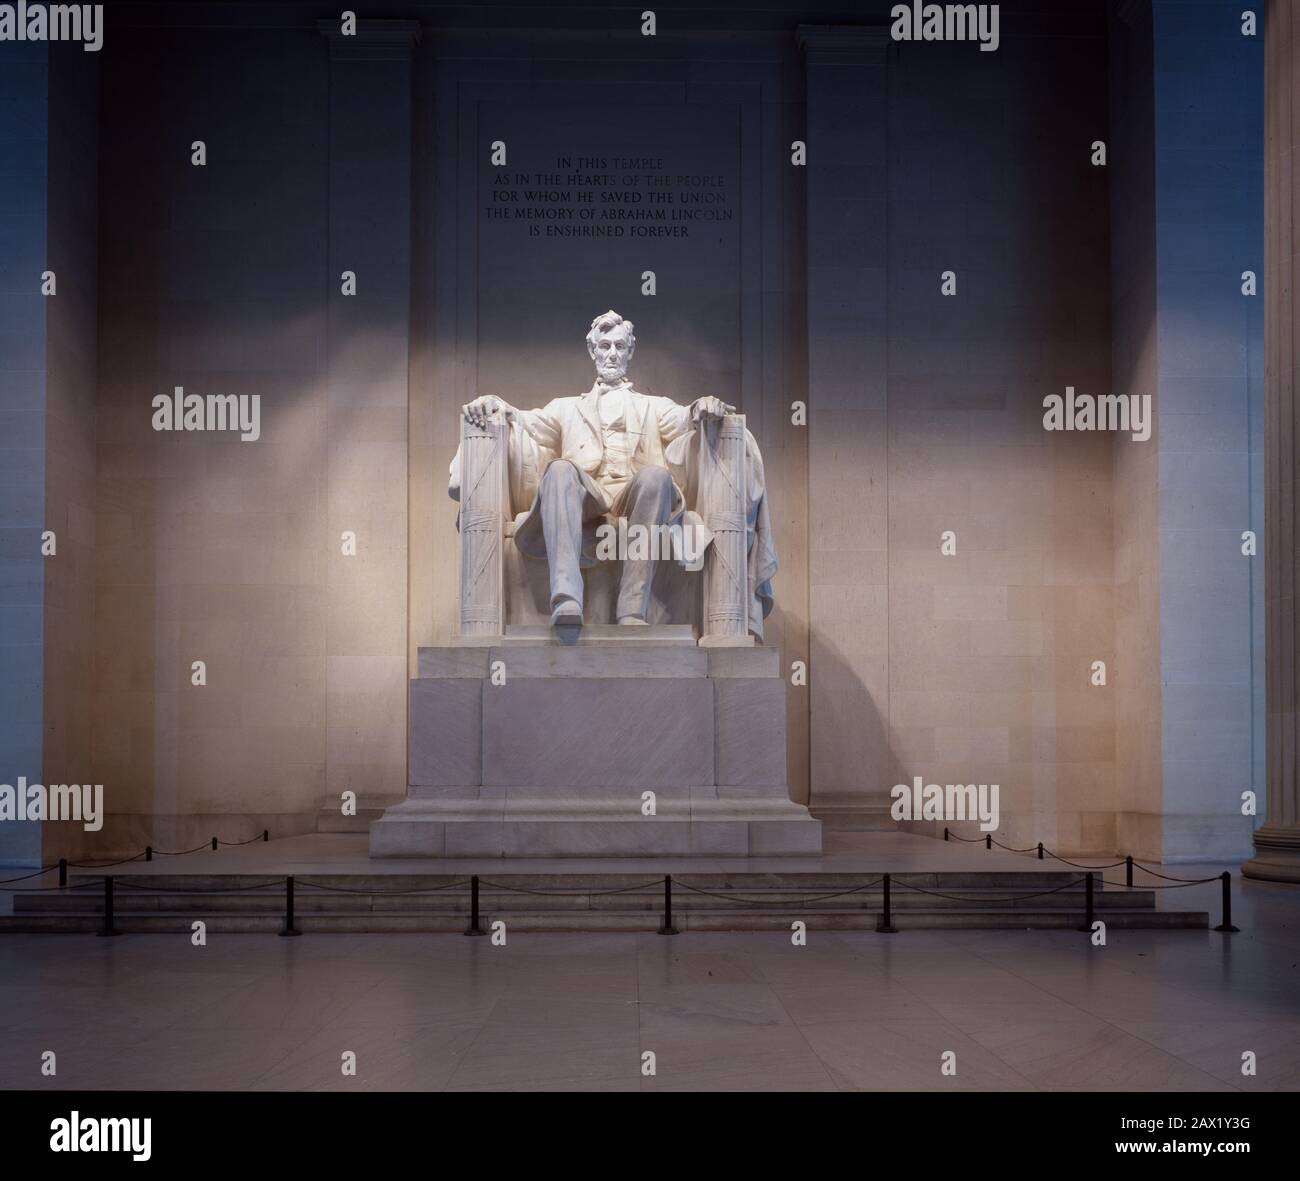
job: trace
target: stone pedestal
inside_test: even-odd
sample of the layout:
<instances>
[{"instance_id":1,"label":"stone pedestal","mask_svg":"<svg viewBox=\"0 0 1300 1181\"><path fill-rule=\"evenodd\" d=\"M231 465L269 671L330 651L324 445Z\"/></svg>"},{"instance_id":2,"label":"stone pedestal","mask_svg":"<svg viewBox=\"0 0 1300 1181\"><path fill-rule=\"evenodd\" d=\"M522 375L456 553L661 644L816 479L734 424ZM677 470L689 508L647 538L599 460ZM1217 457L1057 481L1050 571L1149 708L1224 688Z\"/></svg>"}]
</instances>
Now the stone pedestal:
<instances>
[{"instance_id":1,"label":"stone pedestal","mask_svg":"<svg viewBox=\"0 0 1300 1181\"><path fill-rule=\"evenodd\" d=\"M418 678L410 684L410 785L408 798L371 824L372 857L748 856L815 855L821 851L821 825L787 795L784 687L776 648L701 648L666 629L610 629L571 646L556 643L549 629L507 634L499 645L420 649ZM654 812L647 813L647 793L653 793Z\"/></svg>"}]
</instances>

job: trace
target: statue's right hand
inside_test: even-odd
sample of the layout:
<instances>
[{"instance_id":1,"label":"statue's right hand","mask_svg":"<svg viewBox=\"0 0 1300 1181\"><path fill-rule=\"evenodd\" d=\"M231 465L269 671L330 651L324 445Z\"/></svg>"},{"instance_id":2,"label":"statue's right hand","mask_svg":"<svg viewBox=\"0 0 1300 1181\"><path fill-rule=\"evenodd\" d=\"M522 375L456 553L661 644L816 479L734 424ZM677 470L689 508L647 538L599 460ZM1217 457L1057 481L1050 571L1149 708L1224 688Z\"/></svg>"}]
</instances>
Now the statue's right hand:
<instances>
[{"instance_id":1,"label":"statue's right hand","mask_svg":"<svg viewBox=\"0 0 1300 1181\"><path fill-rule=\"evenodd\" d=\"M462 413L466 421L481 428L485 426L488 420L500 414L509 420L514 408L495 395L482 395L462 407Z\"/></svg>"}]
</instances>

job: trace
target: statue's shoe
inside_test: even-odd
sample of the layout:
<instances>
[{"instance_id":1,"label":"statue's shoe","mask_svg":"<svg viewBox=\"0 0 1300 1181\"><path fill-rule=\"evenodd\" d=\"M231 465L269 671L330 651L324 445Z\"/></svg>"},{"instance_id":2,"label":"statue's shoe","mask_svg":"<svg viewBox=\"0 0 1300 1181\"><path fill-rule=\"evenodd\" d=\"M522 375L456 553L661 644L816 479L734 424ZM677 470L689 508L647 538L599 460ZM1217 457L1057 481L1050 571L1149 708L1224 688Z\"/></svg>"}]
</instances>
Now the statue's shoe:
<instances>
[{"instance_id":1,"label":"statue's shoe","mask_svg":"<svg viewBox=\"0 0 1300 1181\"><path fill-rule=\"evenodd\" d=\"M619 618L618 623L621 626L648 626L647 621L642 617L628 615Z\"/></svg>"},{"instance_id":2,"label":"statue's shoe","mask_svg":"<svg viewBox=\"0 0 1300 1181\"><path fill-rule=\"evenodd\" d=\"M556 604L552 610L550 622L552 627L581 627L583 622L582 608L574 599L565 599Z\"/></svg>"}]
</instances>

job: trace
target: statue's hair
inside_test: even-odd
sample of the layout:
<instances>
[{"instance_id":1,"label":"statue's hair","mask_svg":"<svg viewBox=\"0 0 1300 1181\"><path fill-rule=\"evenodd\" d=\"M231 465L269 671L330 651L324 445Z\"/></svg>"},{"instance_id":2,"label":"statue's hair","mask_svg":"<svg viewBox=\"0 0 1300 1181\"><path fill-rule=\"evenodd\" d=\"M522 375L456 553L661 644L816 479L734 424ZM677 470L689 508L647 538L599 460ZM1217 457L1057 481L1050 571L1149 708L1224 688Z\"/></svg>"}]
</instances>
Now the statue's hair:
<instances>
[{"instance_id":1,"label":"statue's hair","mask_svg":"<svg viewBox=\"0 0 1300 1181\"><path fill-rule=\"evenodd\" d=\"M603 332L614 329L622 325L626 326L629 350L635 346L635 339L632 322L613 310L610 310L594 318L586 338L589 348L594 348L598 336Z\"/></svg>"}]
</instances>

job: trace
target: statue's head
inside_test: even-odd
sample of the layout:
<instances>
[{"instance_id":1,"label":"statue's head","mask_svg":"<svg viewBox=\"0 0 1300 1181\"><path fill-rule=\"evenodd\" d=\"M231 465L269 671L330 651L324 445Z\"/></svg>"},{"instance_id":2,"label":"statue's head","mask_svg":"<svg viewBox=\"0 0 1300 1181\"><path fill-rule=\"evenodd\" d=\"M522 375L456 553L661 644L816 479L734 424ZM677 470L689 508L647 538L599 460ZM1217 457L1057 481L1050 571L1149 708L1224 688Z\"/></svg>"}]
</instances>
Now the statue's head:
<instances>
[{"instance_id":1,"label":"statue's head","mask_svg":"<svg viewBox=\"0 0 1300 1181\"><path fill-rule=\"evenodd\" d=\"M594 362L598 378L607 383L615 383L624 377L635 348L635 337L633 333L633 324L611 309L594 319L586 339L589 353Z\"/></svg>"}]
</instances>

